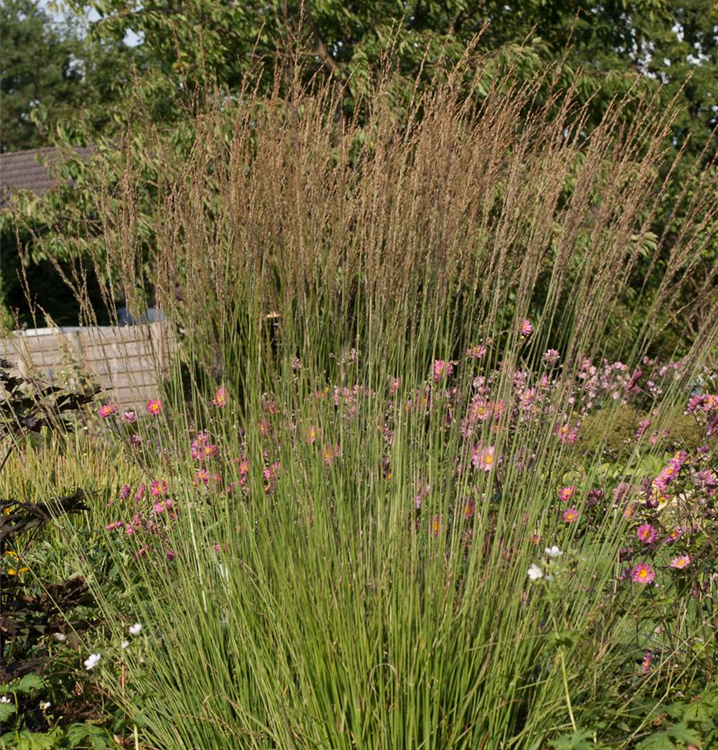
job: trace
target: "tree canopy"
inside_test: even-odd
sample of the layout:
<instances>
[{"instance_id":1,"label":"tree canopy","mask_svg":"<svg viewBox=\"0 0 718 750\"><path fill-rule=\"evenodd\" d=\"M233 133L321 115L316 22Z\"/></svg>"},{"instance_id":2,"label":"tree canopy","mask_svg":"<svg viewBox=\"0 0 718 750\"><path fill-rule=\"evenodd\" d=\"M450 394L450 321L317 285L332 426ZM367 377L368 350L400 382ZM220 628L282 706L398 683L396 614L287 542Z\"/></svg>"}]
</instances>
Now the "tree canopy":
<instances>
[{"instance_id":1,"label":"tree canopy","mask_svg":"<svg viewBox=\"0 0 718 750\"><path fill-rule=\"evenodd\" d=\"M39 201L19 200L17 209L27 231L42 239L27 256L29 262L60 259L91 243L81 222L93 214L94 185L120 180L122 165L113 153L120 143L146 180L137 193L138 231L147 243L151 234L151 201L157 176L151 155L159 137L171 148L188 149L193 140L192 121L211 97L235 103L247 84L266 94L291 88L298 78L306 86L333 80L341 89L342 116L353 116L377 77L390 75L398 111L418 87L444 77L468 51L480 62L481 80L471 88L480 94L507 75L520 84L546 71L544 97L570 90L576 103L585 107L587 134L618 97L629 120L632 104L649 95L677 111L666 149L684 155L656 222L664 225L677 205L682 173L710 167L717 151L710 135L718 122L718 7L713 0L513 0L362 0L242 0L66 0L67 23L58 26L36 0L8 0L3 7L2 150L11 150L49 144L99 146L95 167L73 162L66 169L75 186ZM16 241L8 220L0 217L3 244ZM716 241L706 248L706 264L718 260Z\"/></svg>"}]
</instances>

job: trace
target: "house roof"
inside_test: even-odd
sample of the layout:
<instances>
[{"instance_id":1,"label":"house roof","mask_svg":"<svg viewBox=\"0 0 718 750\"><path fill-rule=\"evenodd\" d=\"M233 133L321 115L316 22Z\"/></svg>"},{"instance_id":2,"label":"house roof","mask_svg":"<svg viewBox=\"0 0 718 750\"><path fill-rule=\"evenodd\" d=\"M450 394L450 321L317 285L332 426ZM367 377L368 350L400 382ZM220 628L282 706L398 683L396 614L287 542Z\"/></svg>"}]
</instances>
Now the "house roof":
<instances>
[{"instance_id":1,"label":"house roof","mask_svg":"<svg viewBox=\"0 0 718 750\"><path fill-rule=\"evenodd\" d=\"M10 195L19 190L29 190L41 196L54 187L57 181L54 175L48 170L48 166L57 161L59 153L57 149L52 147L28 150L0 154L0 209L4 208L8 203ZM92 152L91 148L78 148L74 151L83 158L88 158Z\"/></svg>"}]
</instances>

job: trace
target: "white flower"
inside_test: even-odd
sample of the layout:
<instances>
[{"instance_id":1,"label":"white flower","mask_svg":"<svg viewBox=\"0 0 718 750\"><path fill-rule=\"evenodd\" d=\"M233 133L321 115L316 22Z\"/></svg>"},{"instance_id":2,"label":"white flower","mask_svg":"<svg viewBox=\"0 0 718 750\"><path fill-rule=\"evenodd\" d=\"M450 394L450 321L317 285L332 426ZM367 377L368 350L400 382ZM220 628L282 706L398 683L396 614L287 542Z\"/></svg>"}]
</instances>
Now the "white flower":
<instances>
[{"instance_id":1,"label":"white flower","mask_svg":"<svg viewBox=\"0 0 718 750\"><path fill-rule=\"evenodd\" d=\"M120 644L122 649L126 649L129 645L129 641L125 640Z\"/></svg>"},{"instance_id":2,"label":"white flower","mask_svg":"<svg viewBox=\"0 0 718 750\"><path fill-rule=\"evenodd\" d=\"M130 627L128 632L132 635L139 635L142 629L142 625L140 623L136 623Z\"/></svg>"},{"instance_id":3,"label":"white flower","mask_svg":"<svg viewBox=\"0 0 718 750\"><path fill-rule=\"evenodd\" d=\"M6 696L2 696L1 698L0 696L0 703L8 704L12 702L11 701L10 698Z\"/></svg>"},{"instance_id":4,"label":"white flower","mask_svg":"<svg viewBox=\"0 0 718 750\"><path fill-rule=\"evenodd\" d=\"M53 635L56 640L60 642L65 642L67 638L68 637L64 634L60 632L57 632L53 634Z\"/></svg>"},{"instance_id":5,"label":"white flower","mask_svg":"<svg viewBox=\"0 0 718 750\"><path fill-rule=\"evenodd\" d=\"M48 700L47 702L40 702L39 705L40 708L43 712L48 710L50 708L51 704Z\"/></svg>"},{"instance_id":6,"label":"white flower","mask_svg":"<svg viewBox=\"0 0 718 750\"><path fill-rule=\"evenodd\" d=\"M545 554L552 558L560 557L563 553L558 546L554 545L553 546L545 549Z\"/></svg>"},{"instance_id":7,"label":"white flower","mask_svg":"<svg viewBox=\"0 0 718 750\"><path fill-rule=\"evenodd\" d=\"M93 669L97 665L101 659L101 654L91 654L84 662L84 666L88 671Z\"/></svg>"},{"instance_id":8,"label":"white flower","mask_svg":"<svg viewBox=\"0 0 718 750\"><path fill-rule=\"evenodd\" d=\"M534 563L530 567L528 571L528 577L533 581L541 579L544 575L542 570L539 566Z\"/></svg>"}]
</instances>

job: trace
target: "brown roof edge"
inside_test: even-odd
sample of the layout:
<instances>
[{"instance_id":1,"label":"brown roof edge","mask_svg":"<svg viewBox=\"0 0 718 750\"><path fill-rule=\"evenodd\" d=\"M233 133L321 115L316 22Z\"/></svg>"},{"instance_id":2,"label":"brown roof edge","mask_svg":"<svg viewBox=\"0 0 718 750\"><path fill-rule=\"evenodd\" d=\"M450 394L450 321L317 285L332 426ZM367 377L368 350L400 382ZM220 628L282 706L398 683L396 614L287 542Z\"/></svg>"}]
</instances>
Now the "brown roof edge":
<instances>
[{"instance_id":1,"label":"brown roof edge","mask_svg":"<svg viewBox=\"0 0 718 750\"><path fill-rule=\"evenodd\" d=\"M10 152L0 154L0 209L4 208L7 204L11 195L20 190L28 190L40 196L45 194L57 184L57 180L48 170L43 161L51 162L56 161L59 151L55 146L36 149ZM95 150L91 147L75 147L73 151L84 159L88 159Z\"/></svg>"}]
</instances>

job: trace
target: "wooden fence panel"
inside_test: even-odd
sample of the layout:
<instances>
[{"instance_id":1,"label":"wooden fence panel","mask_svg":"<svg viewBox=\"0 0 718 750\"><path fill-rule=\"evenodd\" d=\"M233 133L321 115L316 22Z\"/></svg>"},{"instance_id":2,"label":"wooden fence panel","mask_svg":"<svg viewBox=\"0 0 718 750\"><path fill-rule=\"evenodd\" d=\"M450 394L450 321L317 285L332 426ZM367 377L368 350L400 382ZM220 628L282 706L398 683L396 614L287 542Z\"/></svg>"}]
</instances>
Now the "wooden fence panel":
<instances>
[{"instance_id":1,"label":"wooden fence panel","mask_svg":"<svg viewBox=\"0 0 718 750\"><path fill-rule=\"evenodd\" d=\"M116 403L122 409L142 409L148 399L159 395L161 381L168 376L170 360L174 347L174 339L167 323L161 322L135 326L58 329L40 329L16 332L10 339L0 340L0 355L14 362L23 375L38 373L51 383L63 384L76 382L80 376L87 377L102 388L104 397Z\"/></svg>"}]
</instances>

